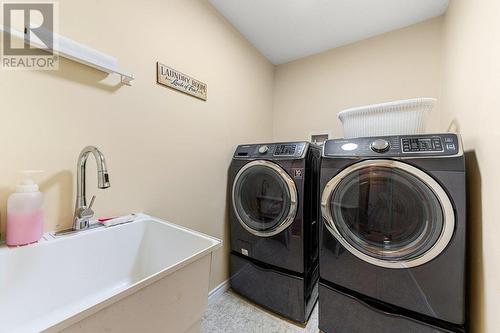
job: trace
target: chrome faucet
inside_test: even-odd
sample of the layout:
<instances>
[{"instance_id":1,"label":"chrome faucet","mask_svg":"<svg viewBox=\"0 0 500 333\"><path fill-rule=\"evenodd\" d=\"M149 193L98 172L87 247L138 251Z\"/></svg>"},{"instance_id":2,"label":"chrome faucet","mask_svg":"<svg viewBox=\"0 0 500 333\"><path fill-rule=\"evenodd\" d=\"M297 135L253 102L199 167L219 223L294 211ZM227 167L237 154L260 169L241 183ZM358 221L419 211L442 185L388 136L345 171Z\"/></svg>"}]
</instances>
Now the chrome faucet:
<instances>
[{"instance_id":1,"label":"chrome faucet","mask_svg":"<svg viewBox=\"0 0 500 333\"><path fill-rule=\"evenodd\" d=\"M104 156L100 150L93 146L86 146L81 152L78 159L77 168L77 189L75 211L74 215L73 230L80 230L89 228L90 224L90 220L94 214L92 207L96 196L93 196L89 205L87 207L86 196L86 165L87 159L90 153L93 154L97 164L98 188L105 189L110 187L109 176Z\"/></svg>"}]
</instances>

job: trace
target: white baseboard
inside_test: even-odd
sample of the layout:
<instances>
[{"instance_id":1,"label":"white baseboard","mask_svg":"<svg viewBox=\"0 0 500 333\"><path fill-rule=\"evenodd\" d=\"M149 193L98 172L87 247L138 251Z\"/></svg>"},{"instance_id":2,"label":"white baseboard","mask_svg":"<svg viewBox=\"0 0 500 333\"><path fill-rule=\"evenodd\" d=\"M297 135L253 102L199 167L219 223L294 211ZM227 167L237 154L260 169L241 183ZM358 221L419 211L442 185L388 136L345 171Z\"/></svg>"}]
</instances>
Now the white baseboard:
<instances>
[{"instance_id":1,"label":"white baseboard","mask_svg":"<svg viewBox=\"0 0 500 333\"><path fill-rule=\"evenodd\" d=\"M229 279L224 281L208 293L208 304L210 304L217 300L221 295L229 289Z\"/></svg>"}]
</instances>

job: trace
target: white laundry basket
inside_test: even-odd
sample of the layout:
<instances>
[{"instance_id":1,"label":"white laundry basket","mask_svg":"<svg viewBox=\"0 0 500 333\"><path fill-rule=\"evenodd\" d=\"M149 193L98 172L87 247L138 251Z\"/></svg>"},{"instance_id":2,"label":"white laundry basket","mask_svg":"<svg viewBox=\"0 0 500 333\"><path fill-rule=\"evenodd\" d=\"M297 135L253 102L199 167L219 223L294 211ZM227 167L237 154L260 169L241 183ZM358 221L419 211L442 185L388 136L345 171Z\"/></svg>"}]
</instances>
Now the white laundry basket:
<instances>
[{"instance_id":1,"label":"white laundry basket","mask_svg":"<svg viewBox=\"0 0 500 333\"><path fill-rule=\"evenodd\" d=\"M416 98L414 99L403 100L346 109L340 112L338 116L342 123L344 131L344 137L348 138L370 136L396 135L405 134L417 134L425 132L425 115L432 110L436 102L436 98Z\"/></svg>"}]
</instances>

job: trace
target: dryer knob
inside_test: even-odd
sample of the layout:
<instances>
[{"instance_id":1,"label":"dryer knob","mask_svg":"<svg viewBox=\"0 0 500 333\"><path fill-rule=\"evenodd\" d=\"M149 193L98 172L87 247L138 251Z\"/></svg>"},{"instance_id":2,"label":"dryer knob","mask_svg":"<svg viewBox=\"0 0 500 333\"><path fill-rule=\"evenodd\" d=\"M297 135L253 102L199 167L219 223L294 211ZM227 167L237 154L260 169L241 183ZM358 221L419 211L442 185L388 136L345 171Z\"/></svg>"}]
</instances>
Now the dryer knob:
<instances>
[{"instance_id":1,"label":"dryer knob","mask_svg":"<svg viewBox=\"0 0 500 333\"><path fill-rule=\"evenodd\" d=\"M379 153L383 153L389 150L390 147L389 142L383 139L375 139L371 144L371 146L370 146L373 151Z\"/></svg>"},{"instance_id":2,"label":"dryer knob","mask_svg":"<svg viewBox=\"0 0 500 333\"><path fill-rule=\"evenodd\" d=\"M267 145L262 145L264 146L260 146L258 150L258 151L260 154L264 154L268 152L269 148Z\"/></svg>"}]
</instances>

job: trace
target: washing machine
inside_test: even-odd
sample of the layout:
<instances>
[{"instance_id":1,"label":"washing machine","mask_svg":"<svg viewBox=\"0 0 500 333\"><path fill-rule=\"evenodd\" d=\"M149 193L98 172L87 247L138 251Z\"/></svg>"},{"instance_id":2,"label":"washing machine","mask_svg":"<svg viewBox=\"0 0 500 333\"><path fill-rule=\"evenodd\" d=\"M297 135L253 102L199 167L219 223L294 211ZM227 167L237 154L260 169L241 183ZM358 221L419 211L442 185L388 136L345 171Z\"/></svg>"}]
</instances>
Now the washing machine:
<instances>
[{"instance_id":1,"label":"washing machine","mask_svg":"<svg viewBox=\"0 0 500 333\"><path fill-rule=\"evenodd\" d=\"M318 296L317 283L319 276L318 262L319 224L319 170L321 154L320 148L308 142L289 142L283 143L239 145L234 154L229 173L230 211L229 209L231 247L230 262L230 285L233 290L261 306L292 320L300 322L307 321Z\"/></svg>"},{"instance_id":2,"label":"washing machine","mask_svg":"<svg viewBox=\"0 0 500 333\"><path fill-rule=\"evenodd\" d=\"M460 137L454 134L430 134L330 140L325 143L321 165L320 187L322 216L320 237L319 327L325 333L356 332L385 333L398 332L465 332L465 295L466 213L466 191L464 159Z\"/></svg>"}]
</instances>

